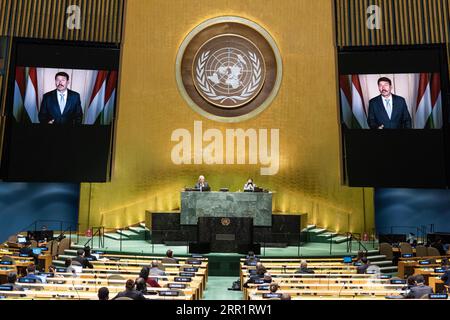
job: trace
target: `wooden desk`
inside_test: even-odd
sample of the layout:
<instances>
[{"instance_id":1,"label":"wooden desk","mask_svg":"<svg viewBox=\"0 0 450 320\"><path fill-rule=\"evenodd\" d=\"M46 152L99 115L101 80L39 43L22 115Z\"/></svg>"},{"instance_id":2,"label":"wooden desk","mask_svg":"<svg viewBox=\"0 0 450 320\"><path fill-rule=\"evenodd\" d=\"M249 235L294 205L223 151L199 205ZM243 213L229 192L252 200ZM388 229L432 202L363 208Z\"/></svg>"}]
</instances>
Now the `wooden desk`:
<instances>
[{"instance_id":1,"label":"wooden desk","mask_svg":"<svg viewBox=\"0 0 450 320\"><path fill-rule=\"evenodd\" d=\"M420 265L418 261L412 261L406 260L408 261L399 261L398 264L398 277L402 279L406 278L407 276L412 275L415 273L414 269L419 267L432 268L436 267L436 268L441 266L442 265L438 264Z\"/></svg>"},{"instance_id":2,"label":"wooden desk","mask_svg":"<svg viewBox=\"0 0 450 320\"><path fill-rule=\"evenodd\" d=\"M15 297L21 299L24 294L26 298L38 299L53 300L98 300L97 293L95 292L56 291L39 291L30 290L26 291L0 291L0 296ZM145 297L150 300L192 300L193 296L192 295L168 297L164 297L156 295L146 295Z\"/></svg>"}]
</instances>

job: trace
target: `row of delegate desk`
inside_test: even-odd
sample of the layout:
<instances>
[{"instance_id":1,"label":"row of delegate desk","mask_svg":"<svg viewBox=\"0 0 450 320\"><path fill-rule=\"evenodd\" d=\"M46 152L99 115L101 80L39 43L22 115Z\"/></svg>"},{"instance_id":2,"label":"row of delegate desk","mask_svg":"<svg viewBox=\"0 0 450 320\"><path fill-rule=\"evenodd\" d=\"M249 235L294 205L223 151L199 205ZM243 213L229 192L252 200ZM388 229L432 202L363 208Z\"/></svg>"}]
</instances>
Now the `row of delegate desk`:
<instances>
[{"instance_id":1,"label":"row of delegate desk","mask_svg":"<svg viewBox=\"0 0 450 320\"><path fill-rule=\"evenodd\" d=\"M162 257L112 255L104 255L99 261L90 261L94 265L94 269L83 269L82 273L74 274L64 272L64 268L58 268L56 273L46 278L47 283L18 283L29 290L16 292L0 290L0 295L9 299L23 298L28 299L97 299L97 292L100 287L108 287L111 299L116 293L124 290L127 279L135 279L139 276L142 266L148 266L152 260L160 260ZM206 286L208 270L208 262L206 258L179 258L180 264L162 264L166 274L162 276L149 276L153 278L157 278L161 288L154 288L148 287L147 291L151 294L145 296L149 299L190 300L201 299Z\"/></svg>"},{"instance_id":2,"label":"row of delegate desk","mask_svg":"<svg viewBox=\"0 0 450 320\"><path fill-rule=\"evenodd\" d=\"M26 256L21 256L18 251L14 250L10 250L0 249L0 261L4 256L8 256L13 259L12 264L6 264L6 261L2 261L0 265L0 283L6 279L7 274L11 272L15 272L19 274L26 274L26 269L30 264L34 264L34 258ZM45 253L38 256L38 266L43 267L45 271L48 271L50 266L52 262L52 255Z\"/></svg>"},{"instance_id":3,"label":"row of delegate desk","mask_svg":"<svg viewBox=\"0 0 450 320\"><path fill-rule=\"evenodd\" d=\"M263 283L248 284L248 288L243 288L245 300L257 300L271 298L276 298L276 295L287 293L294 299L381 299L401 297L406 293L404 280L397 281L397 280L391 282L389 278L379 278L375 275L369 274L356 274L356 267L343 263L341 259L326 259L321 258L317 259L307 259L308 268L314 270L315 274L296 274L295 270L299 268L300 261L305 259L259 259L270 274L272 278L272 282L276 282L280 286L275 295L272 295L269 291L269 283ZM254 270L255 266L248 266L244 264L244 258L241 261L241 283L245 283L249 279L251 270Z\"/></svg>"},{"instance_id":4,"label":"row of delegate desk","mask_svg":"<svg viewBox=\"0 0 450 320\"><path fill-rule=\"evenodd\" d=\"M411 275L415 275L419 274L424 275L425 283L433 288L434 292L442 292L445 290L444 283L441 278L445 271L442 267L441 263L443 258L450 258L448 254L447 256L438 256L420 257L400 258L398 264L398 277L402 279L406 278Z\"/></svg>"}]
</instances>

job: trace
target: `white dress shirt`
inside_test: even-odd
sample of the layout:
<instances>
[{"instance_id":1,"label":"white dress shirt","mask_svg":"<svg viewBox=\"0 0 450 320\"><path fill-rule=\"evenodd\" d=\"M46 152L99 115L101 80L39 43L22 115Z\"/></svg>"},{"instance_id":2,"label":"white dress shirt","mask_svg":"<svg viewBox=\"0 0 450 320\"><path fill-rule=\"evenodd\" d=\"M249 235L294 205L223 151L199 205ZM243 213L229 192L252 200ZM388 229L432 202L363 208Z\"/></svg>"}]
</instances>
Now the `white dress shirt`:
<instances>
[{"instance_id":1,"label":"white dress shirt","mask_svg":"<svg viewBox=\"0 0 450 320\"><path fill-rule=\"evenodd\" d=\"M391 95L387 98L386 98L382 96L383 103L386 111L388 115L389 119L391 119L392 114L393 102L392 95Z\"/></svg>"},{"instance_id":2,"label":"white dress shirt","mask_svg":"<svg viewBox=\"0 0 450 320\"><path fill-rule=\"evenodd\" d=\"M65 107L65 106L67 102L67 95L68 91L66 90L63 92L57 91L57 95L58 103L60 108L61 114L63 114Z\"/></svg>"}]
</instances>

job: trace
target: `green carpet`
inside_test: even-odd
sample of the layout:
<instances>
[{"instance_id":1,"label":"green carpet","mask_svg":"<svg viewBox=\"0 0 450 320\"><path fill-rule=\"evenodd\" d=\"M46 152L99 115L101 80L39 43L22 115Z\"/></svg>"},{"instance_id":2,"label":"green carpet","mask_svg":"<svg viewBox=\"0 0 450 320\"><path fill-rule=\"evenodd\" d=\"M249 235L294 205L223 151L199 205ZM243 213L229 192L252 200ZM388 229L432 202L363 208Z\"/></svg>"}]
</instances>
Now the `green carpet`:
<instances>
[{"instance_id":1,"label":"green carpet","mask_svg":"<svg viewBox=\"0 0 450 320\"><path fill-rule=\"evenodd\" d=\"M212 276L208 276L208 283L206 289L204 293L203 300L243 300L243 291L234 291L228 290L231 286L234 281L238 280L238 277L228 277Z\"/></svg>"}]
</instances>

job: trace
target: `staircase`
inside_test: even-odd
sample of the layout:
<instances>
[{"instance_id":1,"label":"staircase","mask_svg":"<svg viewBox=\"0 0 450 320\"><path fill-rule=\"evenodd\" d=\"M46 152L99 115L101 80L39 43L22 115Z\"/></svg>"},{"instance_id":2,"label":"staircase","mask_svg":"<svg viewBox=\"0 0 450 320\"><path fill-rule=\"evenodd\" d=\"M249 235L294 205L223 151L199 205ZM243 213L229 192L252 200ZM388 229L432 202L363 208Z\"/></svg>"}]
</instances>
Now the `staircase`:
<instances>
[{"instance_id":1,"label":"staircase","mask_svg":"<svg viewBox=\"0 0 450 320\"><path fill-rule=\"evenodd\" d=\"M146 227L144 223L141 223L137 226L132 226L125 229L120 229L113 232L108 232L104 234L104 237L109 239L126 241L127 240L144 240L146 231L150 231Z\"/></svg>"},{"instance_id":2,"label":"staircase","mask_svg":"<svg viewBox=\"0 0 450 320\"><path fill-rule=\"evenodd\" d=\"M319 228L315 225L308 225L307 227L302 230L302 232L306 232L307 236L308 242L323 243L330 243L330 238L332 238L332 242L337 244L340 243L348 242L350 239L350 237L344 236L339 234L335 232L331 232L326 229L322 228Z\"/></svg>"},{"instance_id":3,"label":"staircase","mask_svg":"<svg viewBox=\"0 0 450 320\"><path fill-rule=\"evenodd\" d=\"M380 269L381 273L386 274L396 275L398 271L398 270L397 266L394 266L390 260L386 260L386 256L385 255L381 255L377 252L372 250L373 251L368 251L368 255L367 257L370 262L371 265L376 265L381 268Z\"/></svg>"}]
</instances>

